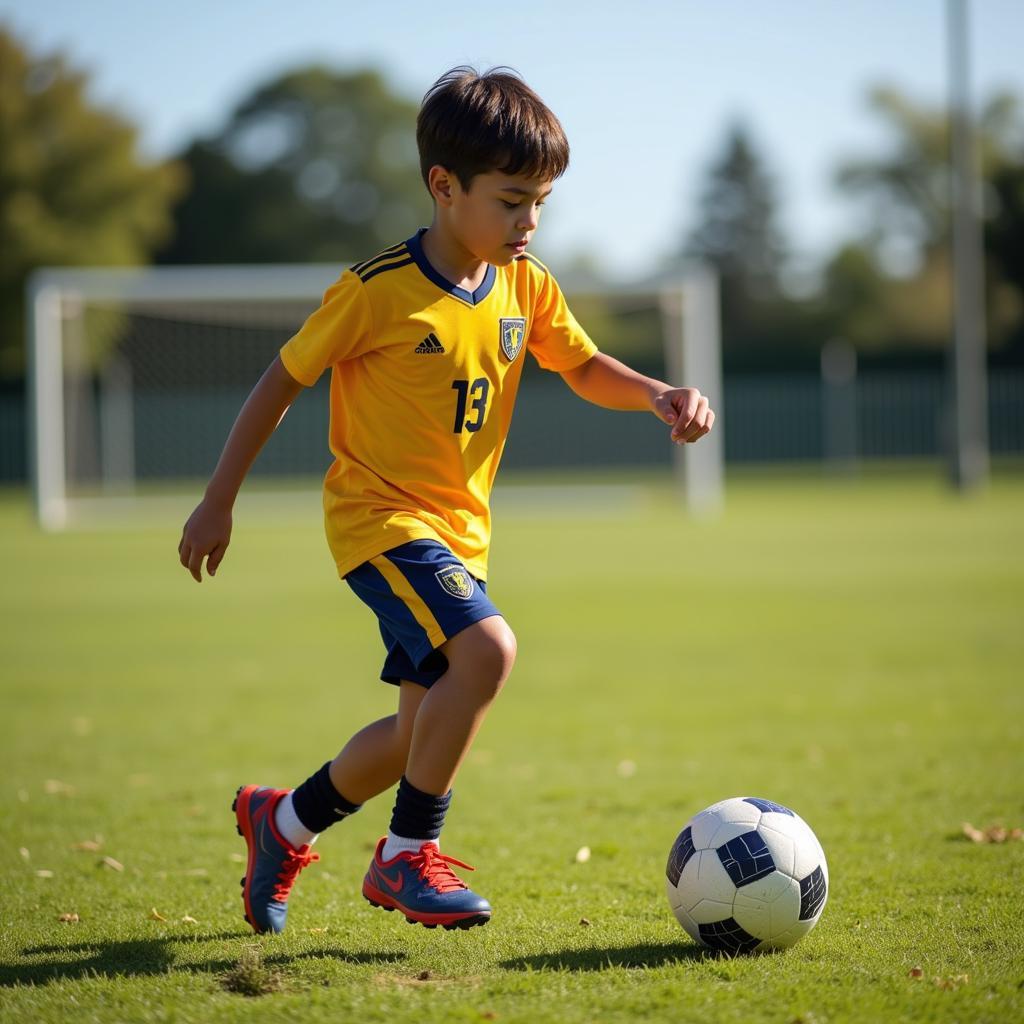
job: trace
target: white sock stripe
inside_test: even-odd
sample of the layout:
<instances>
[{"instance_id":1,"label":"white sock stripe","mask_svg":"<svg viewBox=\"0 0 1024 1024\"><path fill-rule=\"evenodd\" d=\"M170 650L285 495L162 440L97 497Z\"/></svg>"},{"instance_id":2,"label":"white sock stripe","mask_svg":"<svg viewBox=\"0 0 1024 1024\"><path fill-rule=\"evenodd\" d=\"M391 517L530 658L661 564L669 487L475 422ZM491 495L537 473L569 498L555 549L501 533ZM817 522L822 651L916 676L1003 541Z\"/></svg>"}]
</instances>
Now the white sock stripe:
<instances>
[{"instance_id":1,"label":"white sock stripe","mask_svg":"<svg viewBox=\"0 0 1024 1024\"><path fill-rule=\"evenodd\" d=\"M384 847L381 853L382 860L387 861L392 859L403 851L418 852L424 844L431 843L440 849L439 839L428 840L398 836L389 829Z\"/></svg>"},{"instance_id":2,"label":"white sock stripe","mask_svg":"<svg viewBox=\"0 0 1024 1024\"><path fill-rule=\"evenodd\" d=\"M315 841L317 834L307 829L298 817L294 808L292 793L289 793L281 799L275 809L274 820L278 832L295 848Z\"/></svg>"}]
</instances>

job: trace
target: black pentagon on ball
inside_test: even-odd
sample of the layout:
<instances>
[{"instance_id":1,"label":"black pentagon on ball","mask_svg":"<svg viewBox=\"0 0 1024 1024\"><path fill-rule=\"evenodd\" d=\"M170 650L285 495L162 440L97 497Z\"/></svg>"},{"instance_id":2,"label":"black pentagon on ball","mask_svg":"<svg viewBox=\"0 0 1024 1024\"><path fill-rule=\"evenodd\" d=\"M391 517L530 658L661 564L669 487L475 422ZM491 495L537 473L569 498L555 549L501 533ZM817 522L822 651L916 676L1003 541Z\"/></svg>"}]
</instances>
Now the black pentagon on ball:
<instances>
[{"instance_id":1,"label":"black pentagon on ball","mask_svg":"<svg viewBox=\"0 0 1024 1024\"><path fill-rule=\"evenodd\" d=\"M678 836L670 852L666 870L667 877L673 886L677 885L681 874L686 864L695 852L691 829L688 825Z\"/></svg>"},{"instance_id":2,"label":"black pentagon on ball","mask_svg":"<svg viewBox=\"0 0 1024 1024\"><path fill-rule=\"evenodd\" d=\"M827 892L827 885L822 868L818 865L810 875L800 881L801 904L799 917L801 921L810 920L818 914L826 898Z\"/></svg>"},{"instance_id":3,"label":"black pentagon on ball","mask_svg":"<svg viewBox=\"0 0 1024 1024\"><path fill-rule=\"evenodd\" d=\"M795 817L794 812L788 808L782 805L766 799L746 797L744 801L753 805L763 812L773 812L780 813Z\"/></svg>"},{"instance_id":4,"label":"black pentagon on ball","mask_svg":"<svg viewBox=\"0 0 1024 1024\"><path fill-rule=\"evenodd\" d=\"M733 882L738 888L763 878L775 871L775 865L770 851L758 831L750 831L739 836L720 846L717 851L720 860Z\"/></svg>"},{"instance_id":5,"label":"black pentagon on ball","mask_svg":"<svg viewBox=\"0 0 1024 1024\"><path fill-rule=\"evenodd\" d=\"M747 933L732 917L723 921L697 925L699 936L706 945L714 949L734 955L747 953L753 950L761 941Z\"/></svg>"}]
</instances>

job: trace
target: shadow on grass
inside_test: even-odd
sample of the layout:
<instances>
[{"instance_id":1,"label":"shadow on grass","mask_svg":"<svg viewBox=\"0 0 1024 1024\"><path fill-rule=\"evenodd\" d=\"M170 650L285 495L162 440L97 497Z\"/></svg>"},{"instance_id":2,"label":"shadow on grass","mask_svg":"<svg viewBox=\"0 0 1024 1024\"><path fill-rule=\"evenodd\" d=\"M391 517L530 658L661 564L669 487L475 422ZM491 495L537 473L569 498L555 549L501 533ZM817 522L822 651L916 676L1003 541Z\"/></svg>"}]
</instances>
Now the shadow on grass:
<instances>
[{"instance_id":1,"label":"shadow on grass","mask_svg":"<svg viewBox=\"0 0 1024 1024\"><path fill-rule=\"evenodd\" d=\"M596 972L618 967L633 968L651 968L697 961L724 959L723 955L694 944L678 943L651 943L629 946L567 950L508 959L501 962L500 966L508 970L565 970L577 972Z\"/></svg>"},{"instance_id":2,"label":"shadow on grass","mask_svg":"<svg viewBox=\"0 0 1024 1024\"><path fill-rule=\"evenodd\" d=\"M198 974L222 973L236 966L238 957L211 959L201 963L177 963L173 950L175 944L196 944L206 941L219 941L243 938L235 932L209 935L170 936L119 942L100 941L32 946L21 950L26 962L0 962L0 988L22 985L44 985L56 981L101 978L151 976L176 971ZM292 953L274 953L272 945L261 943L264 952L262 963L269 967L280 967L305 959L333 959L354 964L393 963L406 959L406 952L330 949ZM253 936L245 936L246 943L251 944Z\"/></svg>"}]
</instances>

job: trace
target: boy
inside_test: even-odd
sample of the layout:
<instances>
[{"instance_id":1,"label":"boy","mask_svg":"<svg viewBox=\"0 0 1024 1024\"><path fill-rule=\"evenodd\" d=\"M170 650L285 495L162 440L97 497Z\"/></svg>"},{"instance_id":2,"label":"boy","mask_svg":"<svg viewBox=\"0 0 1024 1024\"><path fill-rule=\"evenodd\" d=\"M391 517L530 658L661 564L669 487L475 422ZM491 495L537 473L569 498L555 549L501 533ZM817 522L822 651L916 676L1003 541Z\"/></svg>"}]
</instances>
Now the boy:
<instances>
[{"instance_id":1,"label":"boy","mask_svg":"<svg viewBox=\"0 0 1024 1024\"><path fill-rule=\"evenodd\" d=\"M715 416L699 392L646 378L600 352L574 319L548 269L526 251L553 183L568 167L569 147L559 121L517 75L498 69L482 75L456 67L429 89L416 122L421 169L436 210L430 227L344 272L297 334L285 344L242 407L202 501L184 526L179 560L201 583L203 558L213 577L230 541L232 506L248 469L297 394L331 366L330 441L335 460L324 483L325 528L339 575L377 615L387 653L381 679L398 687L398 713L365 726L334 758L293 791L247 785L239 789L233 809L249 850L243 893L247 921L258 932L283 930L289 893L299 872L318 857L310 848L318 834L398 782L390 828L377 847L361 888L368 901L427 926L464 927L487 923L492 908L452 871L466 865L440 852L439 840L457 771L516 657L516 638L486 591L490 491L510 422L525 350L585 399L605 407L651 411L671 426L672 441L693 443L711 429Z\"/></svg>"}]
</instances>

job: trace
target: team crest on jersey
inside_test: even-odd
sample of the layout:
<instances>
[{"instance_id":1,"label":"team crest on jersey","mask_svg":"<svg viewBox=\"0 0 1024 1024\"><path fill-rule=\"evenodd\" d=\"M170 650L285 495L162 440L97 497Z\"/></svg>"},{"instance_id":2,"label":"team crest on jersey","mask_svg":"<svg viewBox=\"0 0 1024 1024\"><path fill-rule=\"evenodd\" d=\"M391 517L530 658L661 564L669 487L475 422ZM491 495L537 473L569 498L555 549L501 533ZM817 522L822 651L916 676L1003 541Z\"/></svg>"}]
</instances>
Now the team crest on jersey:
<instances>
[{"instance_id":1,"label":"team crest on jersey","mask_svg":"<svg viewBox=\"0 0 1024 1024\"><path fill-rule=\"evenodd\" d=\"M525 335L526 318L500 318L500 344L502 352L510 362L514 361L522 347Z\"/></svg>"},{"instance_id":2,"label":"team crest on jersey","mask_svg":"<svg viewBox=\"0 0 1024 1024\"><path fill-rule=\"evenodd\" d=\"M472 597L475 589L474 580L465 567L460 564L452 564L438 571L435 575L442 587L452 596L467 600Z\"/></svg>"}]
</instances>

